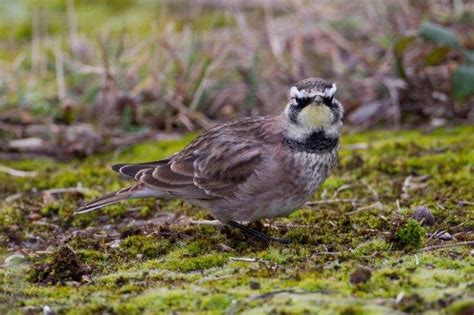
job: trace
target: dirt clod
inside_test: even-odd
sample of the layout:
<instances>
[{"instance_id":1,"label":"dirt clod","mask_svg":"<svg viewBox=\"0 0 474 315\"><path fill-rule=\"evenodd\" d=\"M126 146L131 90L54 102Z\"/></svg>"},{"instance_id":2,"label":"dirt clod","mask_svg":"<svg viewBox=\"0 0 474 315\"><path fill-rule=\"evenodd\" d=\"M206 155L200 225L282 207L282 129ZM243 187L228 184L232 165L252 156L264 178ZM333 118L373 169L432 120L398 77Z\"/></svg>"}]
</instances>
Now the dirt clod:
<instances>
[{"instance_id":1,"label":"dirt clod","mask_svg":"<svg viewBox=\"0 0 474 315\"><path fill-rule=\"evenodd\" d=\"M81 281L83 275L87 274L90 271L88 267L81 262L79 258L70 246L66 245L60 247L54 252L51 255L47 262L34 265L29 275L29 281L37 283L53 283L51 284L59 283L63 283L67 281Z\"/></svg>"},{"instance_id":2,"label":"dirt clod","mask_svg":"<svg viewBox=\"0 0 474 315\"><path fill-rule=\"evenodd\" d=\"M430 210L425 206L418 206L415 210L413 217L416 220L421 224L425 226L430 226L434 225L435 221L436 221L434 216Z\"/></svg>"},{"instance_id":3,"label":"dirt clod","mask_svg":"<svg viewBox=\"0 0 474 315\"><path fill-rule=\"evenodd\" d=\"M260 289L261 285L259 282L254 281L250 281L249 284L250 289L255 290L256 290Z\"/></svg>"},{"instance_id":4,"label":"dirt clod","mask_svg":"<svg viewBox=\"0 0 474 315\"><path fill-rule=\"evenodd\" d=\"M360 266L351 274L350 278L350 282L353 284L357 284L366 283L371 278L372 274L372 272L370 268L364 266Z\"/></svg>"}]
</instances>

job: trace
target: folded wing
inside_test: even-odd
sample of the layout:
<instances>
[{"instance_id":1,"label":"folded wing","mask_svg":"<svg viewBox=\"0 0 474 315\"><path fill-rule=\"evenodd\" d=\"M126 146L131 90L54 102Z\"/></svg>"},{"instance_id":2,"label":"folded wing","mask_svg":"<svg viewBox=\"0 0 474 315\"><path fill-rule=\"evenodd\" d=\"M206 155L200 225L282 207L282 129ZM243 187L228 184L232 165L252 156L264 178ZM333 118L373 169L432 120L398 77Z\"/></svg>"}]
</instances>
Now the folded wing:
<instances>
[{"instance_id":1,"label":"folded wing","mask_svg":"<svg viewBox=\"0 0 474 315\"><path fill-rule=\"evenodd\" d=\"M258 168L264 156L263 151L262 140L255 136L250 137L243 134L254 132L256 130L241 128L232 133L212 129L196 139L177 155L167 159L137 164L119 164L112 166L113 170L134 178L148 187L166 192L173 196L190 199L201 199L205 200L231 197L238 193L239 185L245 182Z\"/></svg>"}]
</instances>

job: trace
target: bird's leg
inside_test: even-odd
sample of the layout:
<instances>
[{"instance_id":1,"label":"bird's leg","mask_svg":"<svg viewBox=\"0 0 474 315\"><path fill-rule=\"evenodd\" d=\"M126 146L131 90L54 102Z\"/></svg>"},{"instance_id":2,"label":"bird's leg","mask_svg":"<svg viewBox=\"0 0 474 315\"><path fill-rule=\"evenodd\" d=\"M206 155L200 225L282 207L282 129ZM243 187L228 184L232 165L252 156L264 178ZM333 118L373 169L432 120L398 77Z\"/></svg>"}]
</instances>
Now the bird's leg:
<instances>
[{"instance_id":1,"label":"bird's leg","mask_svg":"<svg viewBox=\"0 0 474 315\"><path fill-rule=\"evenodd\" d=\"M234 221L231 221L227 222L228 225L239 229L246 234L253 237L265 242L278 242L284 244L289 244L290 242L289 240L271 237L262 232L256 230L245 225L238 223Z\"/></svg>"}]
</instances>

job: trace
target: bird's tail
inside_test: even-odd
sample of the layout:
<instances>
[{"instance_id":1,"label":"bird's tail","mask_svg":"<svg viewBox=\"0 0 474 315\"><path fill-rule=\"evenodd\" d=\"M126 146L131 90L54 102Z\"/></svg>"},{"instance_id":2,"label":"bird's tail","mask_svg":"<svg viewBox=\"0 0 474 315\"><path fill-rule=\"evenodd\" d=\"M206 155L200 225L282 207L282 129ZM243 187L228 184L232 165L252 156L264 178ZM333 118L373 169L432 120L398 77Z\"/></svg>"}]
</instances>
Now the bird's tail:
<instances>
[{"instance_id":1,"label":"bird's tail","mask_svg":"<svg viewBox=\"0 0 474 315\"><path fill-rule=\"evenodd\" d=\"M143 197L139 195L141 189L140 184L136 184L138 185L131 186L112 193L107 194L84 205L78 208L75 212L75 214L81 214L93 211L101 208L106 206L114 204L126 199L132 198Z\"/></svg>"}]
</instances>

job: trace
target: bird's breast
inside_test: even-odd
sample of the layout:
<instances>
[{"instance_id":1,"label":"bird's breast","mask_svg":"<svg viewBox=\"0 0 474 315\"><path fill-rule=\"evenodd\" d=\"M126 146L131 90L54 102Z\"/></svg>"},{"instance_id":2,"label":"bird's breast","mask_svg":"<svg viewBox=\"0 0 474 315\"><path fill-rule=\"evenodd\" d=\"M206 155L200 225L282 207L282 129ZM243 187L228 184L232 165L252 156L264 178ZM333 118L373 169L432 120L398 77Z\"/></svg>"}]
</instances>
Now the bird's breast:
<instances>
[{"instance_id":1,"label":"bird's breast","mask_svg":"<svg viewBox=\"0 0 474 315\"><path fill-rule=\"evenodd\" d=\"M302 190L305 194L312 195L317 188L328 178L336 164L338 148L325 153L310 153L302 152L297 154L296 161L299 165L295 169L299 170L297 177Z\"/></svg>"}]
</instances>

